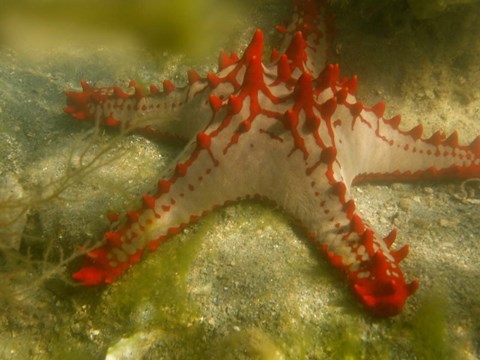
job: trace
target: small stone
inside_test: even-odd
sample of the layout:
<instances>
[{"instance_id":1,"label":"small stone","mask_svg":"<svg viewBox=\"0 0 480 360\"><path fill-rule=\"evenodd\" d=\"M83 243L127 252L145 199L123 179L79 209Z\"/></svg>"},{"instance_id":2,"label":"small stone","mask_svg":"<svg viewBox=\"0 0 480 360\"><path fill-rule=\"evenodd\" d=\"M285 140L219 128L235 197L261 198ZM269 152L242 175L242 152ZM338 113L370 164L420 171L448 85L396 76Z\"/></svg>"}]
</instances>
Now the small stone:
<instances>
[{"instance_id":1,"label":"small stone","mask_svg":"<svg viewBox=\"0 0 480 360\"><path fill-rule=\"evenodd\" d=\"M430 195L434 193L434 192L433 188L429 187L425 187L424 190L425 193L430 194Z\"/></svg>"},{"instance_id":2,"label":"small stone","mask_svg":"<svg viewBox=\"0 0 480 360\"><path fill-rule=\"evenodd\" d=\"M451 223L447 220L442 218L442 219L439 220L439 222L440 226L444 227L448 227L450 224Z\"/></svg>"},{"instance_id":3,"label":"small stone","mask_svg":"<svg viewBox=\"0 0 480 360\"><path fill-rule=\"evenodd\" d=\"M432 100L435 98L435 94L434 93L431 89L427 89L425 92L426 97Z\"/></svg>"},{"instance_id":4,"label":"small stone","mask_svg":"<svg viewBox=\"0 0 480 360\"><path fill-rule=\"evenodd\" d=\"M399 204L400 209L407 211L411 209L412 205L412 200L410 199L401 199L398 204Z\"/></svg>"},{"instance_id":5,"label":"small stone","mask_svg":"<svg viewBox=\"0 0 480 360\"><path fill-rule=\"evenodd\" d=\"M121 339L115 344L108 348L107 354L105 360L141 360L155 341L162 337L163 333L157 330L158 331L146 332L140 332L136 333L130 337Z\"/></svg>"},{"instance_id":6,"label":"small stone","mask_svg":"<svg viewBox=\"0 0 480 360\"><path fill-rule=\"evenodd\" d=\"M391 186L392 189L396 191L398 191L405 190L408 185L407 184L399 183L393 183Z\"/></svg>"}]
</instances>

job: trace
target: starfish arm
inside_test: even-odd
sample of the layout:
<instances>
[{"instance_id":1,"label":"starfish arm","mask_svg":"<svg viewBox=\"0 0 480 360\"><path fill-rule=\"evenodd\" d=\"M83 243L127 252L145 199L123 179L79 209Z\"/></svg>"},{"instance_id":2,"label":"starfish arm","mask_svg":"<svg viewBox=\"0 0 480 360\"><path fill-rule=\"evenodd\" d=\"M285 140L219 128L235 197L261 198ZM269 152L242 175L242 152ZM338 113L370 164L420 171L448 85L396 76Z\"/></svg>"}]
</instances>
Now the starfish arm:
<instances>
[{"instance_id":1,"label":"starfish arm","mask_svg":"<svg viewBox=\"0 0 480 360\"><path fill-rule=\"evenodd\" d=\"M331 117L335 134L335 144L338 156L339 171L349 185L353 183L369 180L394 180L399 181L421 179L463 178L480 177L480 135L469 145L459 145L458 136L455 131L447 138L443 132L437 131L429 138L422 138L422 125L417 126L410 130L406 131L399 129L400 121L399 115L389 120L383 117L385 104L381 102L372 107L366 107L351 94L348 82L357 81L353 78L349 81L337 82L319 95L319 102L323 98L335 97L337 105Z\"/></svg>"},{"instance_id":2,"label":"starfish arm","mask_svg":"<svg viewBox=\"0 0 480 360\"><path fill-rule=\"evenodd\" d=\"M391 249L396 235L395 229L386 238L379 238L372 229L363 222L356 211L353 199L349 198L347 185L342 181L330 185L326 177L320 175L327 173L329 165L323 164L309 177L305 177L303 184L299 184L297 179L297 184L310 191L301 192L303 202L294 199L284 203L283 209L294 218L306 232L316 248L326 255L330 263L344 274L354 293L371 313L381 317L394 315L400 313L408 297L415 292L418 286L418 281L407 283L401 270L399 264L408 253L408 245L396 250Z\"/></svg>"},{"instance_id":3,"label":"starfish arm","mask_svg":"<svg viewBox=\"0 0 480 360\"><path fill-rule=\"evenodd\" d=\"M149 94L145 94L144 90L133 81L130 82L130 88L127 92L117 86L102 88L91 87L85 80L81 80L82 92L66 91L67 99L67 105L63 110L77 120L88 121L101 125L117 128L129 132L133 132L159 138L174 138L182 140L188 140L207 127L212 122L211 109L216 110L221 106L222 100L227 98L241 87L241 82L247 67L252 59L256 58L259 64L262 55L263 47L263 32L257 30L250 44L245 51L240 61L236 55L229 56L224 52L220 53L219 70L216 74L211 72L203 79L193 70L188 72L189 84L178 89L168 80L164 81L162 92L155 86L151 84ZM276 75L276 69L270 73Z\"/></svg>"},{"instance_id":4,"label":"starfish arm","mask_svg":"<svg viewBox=\"0 0 480 360\"><path fill-rule=\"evenodd\" d=\"M369 161L363 163L363 167L359 169L359 173L355 180L383 180L387 179L402 180L456 178L461 179L480 176L480 136L469 145L459 145L456 132L447 138L443 132L438 131L429 138L421 138L422 128L420 124L409 131L401 131L392 122L380 117L376 120L375 132L370 131L371 144L376 144L368 149L364 149L363 157ZM375 112L370 110L370 118L376 117ZM358 126L365 127L364 123Z\"/></svg>"},{"instance_id":5,"label":"starfish arm","mask_svg":"<svg viewBox=\"0 0 480 360\"><path fill-rule=\"evenodd\" d=\"M332 19L327 13L327 8L324 3L312 0L292 0L294 7L291 21L285 26L277 26L277 30L283 34L283 38L278 53L275 50L272 54L272 60L275 60L280 53L285 53L293 64L303 70L311 73L313 77L317 77L326 65L329 48L331 41L332 30L331 25Z\"/></svg>"},{"instance_id":6,"label":"starfish arm","mask_svg":"<svg viewBox=\"0 0 480 360\"><path fill-rule=\"evenodd\" d=\"M209 82L205 79L201 79L198 75L192 78L188 86L177 88L169 81L164 82L163 91L159 91L157 87L152 85L148 94L139 86L132 81L128 90L123 90L117 86L102 88L91 87L86 81L81 81L83 92L67 91L67 106L64 110L74 118L84 121L89 121L101 125L117 128L131 132L136 132L151 136L184 139L190 139L208 123L209 118L201 115L207 113L204 108L209 109L207 90Z\"/></svg>"}]
</instances>

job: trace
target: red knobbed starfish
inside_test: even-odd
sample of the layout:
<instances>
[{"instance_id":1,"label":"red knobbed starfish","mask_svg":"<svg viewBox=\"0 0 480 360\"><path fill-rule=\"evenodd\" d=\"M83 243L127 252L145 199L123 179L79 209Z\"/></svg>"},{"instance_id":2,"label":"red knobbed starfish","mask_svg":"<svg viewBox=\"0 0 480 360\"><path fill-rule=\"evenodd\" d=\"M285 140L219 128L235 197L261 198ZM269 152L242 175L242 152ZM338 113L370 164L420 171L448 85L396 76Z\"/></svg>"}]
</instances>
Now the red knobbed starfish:
<instances>
[{"instance_id":1,"label":"red knobbed starfish","mask_svg":"<svg viewBox=\"0 0 480 360\"><path fill-rule=\"evenodd\" d=\"M112 283L141 258L146 248L153 251L164 241L213 209L238 200L256 198L275 203L300 224L318 249L326 254L331 264L345 274L354 291L369 311L379 316L390 316L400 312L406 300L418 288L418 280L407 284L398 264L407 255L408 247L390 250L397 233L394 229L386 238L378 238L357 214L350 190L352 184L367 180L407 180L446 177L463 178L480 176L480 136L469 146L459 145L456 131L448 139L441 131L426 139L421 138L422 125L405 132L399 129L400 117L383 118L385 104L381 102L372 107L364 106L355 96L357 77L341 80L338 65L326 65L327 47L331 33L325 6L314 0L294 0L293 17L288 26L277 28L284 34L280 50L274 50L268 63L262 63L263 34L258 29L242 57L221 52L219 70L202 78L193 70L188 73L189 85L177 89L169 80L163 82L163 91L152 85L148 95L132 82L130 91L125 92L118 87L93 88L82 80L83 93L67 92L68 105L64 110L76 119L98 122L114 127L139 129L148 134L166 133L190 140L172 167L162 174L156 191L143 196L145 206L124 216L111 215L111 227L105 234L100 247L86 255L87 264L72 276L85 285Z\"/></svg>"}]
</instances>

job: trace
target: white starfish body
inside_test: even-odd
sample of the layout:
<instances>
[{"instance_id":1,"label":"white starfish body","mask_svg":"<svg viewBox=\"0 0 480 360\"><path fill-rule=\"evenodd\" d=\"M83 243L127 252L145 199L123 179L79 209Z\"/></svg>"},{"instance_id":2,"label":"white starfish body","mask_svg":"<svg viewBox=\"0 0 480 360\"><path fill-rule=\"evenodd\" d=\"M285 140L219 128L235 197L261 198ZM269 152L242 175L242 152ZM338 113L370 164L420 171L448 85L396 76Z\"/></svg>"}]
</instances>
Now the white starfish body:
<instances>
[{"instance_id":1,"label":"white starfish body","mask_svg":"<svg viewBox=\"0 0 480 360\"><path fill-rule=\"evenodd\" d=\"M129 217L113 217L110 231L105 234L104 245L88 254L90 263L73 276L86 285L112 282L141 257L145 248L155 249L160 243L212 209L241 199L258 198L275 203L296 220L319 249L326 253L331 263L345 273L355 292L369 310L378 315L387 316L400 312L408 296L416 290L418 282L406 283L398 264L407 254L408 246L396 251L389 250L395 238L395 230L384 239L378 238L357 214L349 190L353 183L368 179L413 179L443 176L469 177L480 175L480 138L468 146L459 146L456 132L447 139L440 131L428 139L421 139L421 126L405 132L398 129L399 118L385 119L383 115L385 105L380 103L371 108L365 107L355 97L357 78L340 80L338 65L325 65L329 32L324 7L310 0L294 0L295 8L293 19L287 28L279 28L284 34L281 54L274 50L271 64L262 64L263 35L258 29L242 58L221 54L220 71L203 78L193 71L189 73L189 85L178 90L167 80L162 93L152 86L148 97L133 83L135 92L128 94L117 88L95 89L82 82L84 91L80 93L67 92L69 103L66 111L76 118L97 121L113 126L142 128L145 133L168 133L190 139L174 165L162 176L156 193L144 196L145 205L142 209L128 213Z\"/></svg>"}]
</instances>

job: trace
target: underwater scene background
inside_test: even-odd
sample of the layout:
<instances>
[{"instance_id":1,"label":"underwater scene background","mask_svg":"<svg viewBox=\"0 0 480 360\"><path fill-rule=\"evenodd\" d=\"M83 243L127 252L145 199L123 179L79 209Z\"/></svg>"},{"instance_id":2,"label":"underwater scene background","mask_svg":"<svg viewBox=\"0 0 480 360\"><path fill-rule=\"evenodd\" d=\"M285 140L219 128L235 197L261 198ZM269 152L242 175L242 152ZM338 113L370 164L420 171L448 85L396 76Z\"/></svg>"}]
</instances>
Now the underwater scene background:
<instances>
[{"instance_id":1,"label":"underwater scene background","mask_svg":"<svg viewBox=\"0 0 480 360\"><path fill-rule=\"evenodd\" d=\"M411 252L402 265L408 279L419 279L420 287L399 316L380 320L369 316L355 300L343 280L311 246L303 233L280 211L256 202L243 202L215 211L170 240L110 287L80 288L70 278L81 265L81 254L96 243L107 227L109 211L122 212L139 206L141 195L155 187L160 173L182 149L173 141L152 141L138 135L126 135L73 120L64 114L65 90L78 89L81 78L101 87L117 84L125 88L132 79L143 86L169 79L179 85L187 83L187 71L194 67L202 76L216 68L219 50L243 52L256 28L263 28L267 54L280 38L273 27L290 18L290 1L241 1L187 0L172 2L141 1L134 3L92 0L2 3L0 7L0 359L403 359L474 359L480 357L480 221L479 182L427 182L361 185L353 189L357 206L364 219L386 236L392 227L398 228L397 246L408 243ZM369 105L385 99L389 117L400 113L406 129L422 123L427 136L440 128L448 134L457 129L461 142L467 144L480 134L480 8L479 2L333 1L332 11L336 16L331 63L339 63L342 75L359 77L358 98Z\"/></svg>"}]
</instances>

